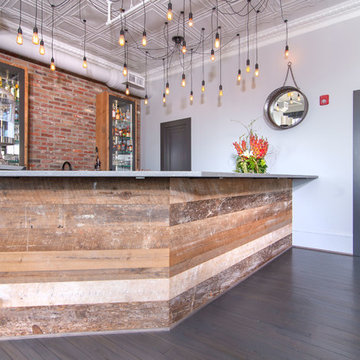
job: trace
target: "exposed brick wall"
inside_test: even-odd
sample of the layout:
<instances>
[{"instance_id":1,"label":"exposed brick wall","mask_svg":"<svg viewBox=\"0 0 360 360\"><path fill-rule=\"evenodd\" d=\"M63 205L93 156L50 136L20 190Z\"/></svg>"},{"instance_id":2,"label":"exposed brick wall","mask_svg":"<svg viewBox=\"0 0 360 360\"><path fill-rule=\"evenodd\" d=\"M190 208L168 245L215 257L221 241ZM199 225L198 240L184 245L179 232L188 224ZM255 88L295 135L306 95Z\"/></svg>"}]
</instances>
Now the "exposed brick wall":
<instances>
[{"instance_id":1,"label":"exposed brick wall","mask_svg":"<svg viewBox=\"0 0 360 360\"><path fill-rule=\"evenodd\" d=\"M89 80L59 71L51 72L49 67L32 63L0 52L0 60L28 67L29 89L29 170L60 170L64 161L68 161L72 164L73 170L93 170L95 161L96 125L96 95L108 89L105 85ZM140 115L137 126L140 135ZM114 92L110 92L117 96L124 96Z\"/></svg>"}]
</instances>

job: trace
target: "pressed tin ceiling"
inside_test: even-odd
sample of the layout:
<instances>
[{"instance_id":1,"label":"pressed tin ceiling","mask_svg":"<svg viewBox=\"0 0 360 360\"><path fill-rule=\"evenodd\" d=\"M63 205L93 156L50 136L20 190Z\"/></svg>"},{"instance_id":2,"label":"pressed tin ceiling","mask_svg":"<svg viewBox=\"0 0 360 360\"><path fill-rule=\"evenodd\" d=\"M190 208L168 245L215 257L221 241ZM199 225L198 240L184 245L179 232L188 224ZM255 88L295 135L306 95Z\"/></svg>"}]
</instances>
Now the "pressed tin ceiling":
<instances>
[{"instance_id":1,"label":"pressed tin ceiling","mask_svg":"<svg viewBox=\"0 0 360 360\"><path fill-rule=\"evenodd\" d=\"M44 24L43 28L46 48L50 52L51 24L51 4L59 5L55 12L55 51L57 42L77 48L81 52L84 36L84 27L81 19L87 19L87 56L90 63L92 58L99 58L118 66L123 64L124 50L118 43L120 19L107 26L108 10L107 0L43 0L44 18ZM131 71L144 74L144 53L145 49L149 51L149 69L162 67L162 59L166 54L166 41L164 35L164 24L166 17L168 0L146 0L146 27L148 44L146 48L142 47L141 40L144 23L144 12L142 0L123 0L123 6L127 14L126 23L128 31L127 39L129 44L128 65ZM246 16L229 15L233 10L238 11L247 5L247 0L219 0L219 22L221 26L222 44L228 44L228 49L238 43L233 40L239 32L243 40L246 35ZM205 28L205 51L209 53L212 46L211 25L212 9L216 4L216 0L192 0L192 11L194 15L194 27L190 28L186 23L186 39L188 49L195 47L199 44L202 28ZM350 1L342 0L282 0L284 18L288 19L291 39L291 23L298 19L326 9ZM283 24L280 9L280 0L252 0L251 4L255 7L261 6L262 12L258 14L258 31L260 32ZM19 18L19 0L0 0L0 28L13 32L15 41ZM22 0L22 24L24 35L24 41L31 41L32 29L34 25L36 0ZM183 0L172 0L174 18L169 24L169 32L170 38L177 34L182 34L182 25L178 21L180 12L183 8ZM114 1L112 7L112 19L117 16L121 7L121 1ZM250 34L254 34L255 26L255 12L250 14ZM40 32L41 22L41 0L38 0L38 18L37 25ZM185 0L185 18L188 19L189 7L189 0ZM172 64L176 66L176 55ZM196 52L201 52L201 46Z\"/></svg>"}]
</instances>

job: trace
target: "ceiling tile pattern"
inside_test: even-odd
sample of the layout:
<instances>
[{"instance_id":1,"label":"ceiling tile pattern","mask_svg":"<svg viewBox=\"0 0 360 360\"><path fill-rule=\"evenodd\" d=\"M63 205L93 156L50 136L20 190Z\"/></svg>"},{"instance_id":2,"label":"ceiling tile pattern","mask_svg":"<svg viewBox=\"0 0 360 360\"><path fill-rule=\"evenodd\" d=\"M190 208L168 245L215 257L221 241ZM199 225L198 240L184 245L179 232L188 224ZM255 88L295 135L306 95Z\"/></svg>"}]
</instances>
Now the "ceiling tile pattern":
<instances>
[{"instance_id":1,"label":"ceiling tile pattern","mask_svg":"<svg viewBox=\"0 0 360 360\"><path fill-rule=\"evenodd\" d=\"M90 62L92 56L105 59L112 64L122 65L124 61L124 49L118 45L118 39L121 23L119 19L110 25L106 25L108 4L106 0L22 0L22 26L32 30L35 22L36 4L38 4L37 23L40 32L41 24L41 5L43 1L43 31L46 39L51 38L52 12L50 4L56 4L54 38L58 41L80 49L83 47L84 35L84 27L82 19L87 19L87 39L86 43L87 55ZM145 50L149 51L149 68L162 68L162 58L166 56L166 40L164 28L166 16L168 0L155 0L145 1L146 15L146 29L148 37L148 45L145 49L141 44L141 39L144 26L144 6L140 6L132 12L132 7L143 3L142 0L113 1L112 19L119 15L122 1L126 16L127 40L129 45L128 56L128 65L131 70L141 74L144 74L144 66ZM192 11L194 15L194 27L190 28L186 23L186 39L188 49L194 48L195 57L201 55L201 49L198 45L201 37L201 29L205 28L205 50L208 55L214 41L211 26L213 18L213 28L216 28L216 17L213 8L216 4L216 0L192 0ZM219 8L219 23L221 30L222 44L228 44L226 51L237 44L235 39L238 32L244 40L246 35L247 21L246 12L247 0L218 0ZM346 0L282 0L284 18L288 19L290 30L292 21L318 11L337 5ZM258 17L258 32L277 26L283 22L280 10L280 0L252 0L250 5L260 10ZM20 0L0 0L0 26L14 32L14 42L19 21L19 12ZM184 0L172 0L174 15L174 19L169 24L169 33L170 39L175 35L184 33L180 13L183 9ZM171 62L172 66L178 66L181 61L179 50L171 43L170 53L174 53ZM255 11L252 11L249 18L249 28L252 35L255 30ZM188 18L190 0L185 0L185 18Z\"/></svg>"}]
</instances>

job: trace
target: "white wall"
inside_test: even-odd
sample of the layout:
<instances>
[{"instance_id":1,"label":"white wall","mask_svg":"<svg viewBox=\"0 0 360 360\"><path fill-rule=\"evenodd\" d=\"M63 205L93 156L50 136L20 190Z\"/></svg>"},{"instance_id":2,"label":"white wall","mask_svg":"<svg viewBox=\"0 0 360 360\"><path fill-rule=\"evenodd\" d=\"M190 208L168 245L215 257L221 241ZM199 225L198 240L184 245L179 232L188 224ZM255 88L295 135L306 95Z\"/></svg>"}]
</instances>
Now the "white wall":
<instances>
[{"instance_id":1,"label":"white wall","mask_svg":"<svg viewBox=\"0 0 360 360\"><path fill-rule=\"evenodd\" d=\"M162 106L162 80L151 82L149 90L151 98L148 106L142 108L142 169L160 170L160 123L187 117L192 117L192 170L230 171L234 169L234 151L232 143L245 132L243 125L257 118L255 129L261 134L267 137L271 145L271 153L268 157L269 173L300 174L315 174L319 176L319 180L294 182L294 196L293 223L295 245L348 253L352 253L352 104L353 90L360 89L360 48L354 37L360 30L360 19L352 19L290 39L291 60L294 64L294 73L299 86L308 97L310 108L307 118L297 127L283 131L272 130L264 121L262 115L263 105L268 94L283 83L288 62L283 57L284 42L265 46L259 50L261 76L254 82L251 75L247 77L240 86L236 84L237 56L223 60L223 79L224 95L220 102L218 98L218 64L206 64L206 95L200 99L201 67L194 70L194 84L195 100L193 105L189 104L189 84L185 90L180 86L180 74L170 78L171 92L166 105ZM319 106L319 95L330 94L330 106Z\"/></svg>"}]
</instances>

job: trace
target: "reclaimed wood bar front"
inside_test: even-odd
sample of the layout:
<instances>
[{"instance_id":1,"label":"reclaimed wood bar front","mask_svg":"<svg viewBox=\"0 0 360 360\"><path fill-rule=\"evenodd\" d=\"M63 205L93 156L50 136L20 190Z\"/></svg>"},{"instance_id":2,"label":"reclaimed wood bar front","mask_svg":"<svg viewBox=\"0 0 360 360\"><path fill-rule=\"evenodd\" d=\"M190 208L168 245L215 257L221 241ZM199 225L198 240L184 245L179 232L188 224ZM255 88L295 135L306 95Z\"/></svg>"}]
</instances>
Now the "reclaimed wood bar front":
<instances>
[{"instance_id":1,"label":"reclaimed wood bar front","mask_svg":"<svg viewBox=\"0 0 360 360\"><path fill-rule=\"evenodd\" d=\"M43 172L25 171L9 172L1 171L0 176L0 336L9 336L119 330L169 328L243 279L292 246L292 179L312 177L265 175L242 176L235 174L195 172L132 172L122 174L111 172Z\"/></svg>"}]
</instances>

